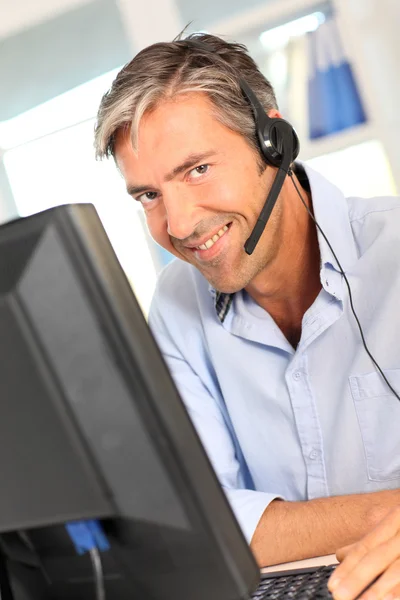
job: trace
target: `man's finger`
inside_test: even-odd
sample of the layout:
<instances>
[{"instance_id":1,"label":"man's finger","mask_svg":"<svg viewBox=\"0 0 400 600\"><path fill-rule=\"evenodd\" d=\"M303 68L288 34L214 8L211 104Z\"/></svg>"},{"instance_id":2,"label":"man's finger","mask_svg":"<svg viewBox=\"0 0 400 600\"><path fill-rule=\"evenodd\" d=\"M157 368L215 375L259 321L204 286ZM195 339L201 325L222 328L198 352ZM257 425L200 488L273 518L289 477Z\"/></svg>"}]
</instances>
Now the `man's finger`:
<instances>
[{"instance_id":1,"label":"man's finger","mask_svg":"<svg viewBox=\"0 0 400 600\"><path fill-rule=\"evenodd\" d=\"M348 554L354 550L355 545L354 543L343 547L336 551L336 557L339 562L342 562Z\"/></svg>"},{"instance_id":2,"label":"man's finger","mask_svg":"<svg viewBox=\"0 0 400 600\"><path fill-rule=\"evenodd\" d=\"M328 582L328 589L333 593L336 588L340 585L342 581L346 579L360 563L364 557L371 551L364 543L364 539L355 544L345 547L337 552L337 557L341 564L335 569Z\"/></svg>"},{"instance_id":3,"label":"man's finger","mask_svg":"<svg viewBox=\"0 0 400 600\"><path fill-rule=\"evenodd\" d=\"M394 600L396 597L400 599L400 559L397 559L373 585L361 596L359 600L387 600L389 596Z\"/></svg>"}]
</instances>

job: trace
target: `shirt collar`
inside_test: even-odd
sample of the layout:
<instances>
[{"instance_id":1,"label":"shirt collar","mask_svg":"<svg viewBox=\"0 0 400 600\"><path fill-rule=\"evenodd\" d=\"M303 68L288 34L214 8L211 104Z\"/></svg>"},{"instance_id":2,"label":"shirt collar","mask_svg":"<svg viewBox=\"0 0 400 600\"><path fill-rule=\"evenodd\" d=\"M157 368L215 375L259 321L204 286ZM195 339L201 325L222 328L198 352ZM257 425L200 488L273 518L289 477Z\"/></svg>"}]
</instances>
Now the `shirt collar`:
<instances>
[{"instance_id":1,"label":"shirt collar","mask_svg":"<svg viewBox=\"0 0 400 600\"><path fill-rule=\"evenodd\" d=\"M327 238L339 261L344 271L348 271L357 260L358 256L356 246L349 219L347 200L338 188L309 166L302 164L310 184L314 217ZM317 229L321 258L321 266L331 266L335 271L340 272L338 265L327 243L319 229Z\"/></svg>"},{"instance_id":2,"label":"shirt collar","mask_svg":"<svg viewBox=\"0 0 400 600\"><path fill-rule=\"evenodd\" d=\"M294 167L303 186L307 189L307 179L311 190L313 209L315 219L324 233L336 255L344 271L348 271L358 258L356 246L349 219L347 202L342 192L334 185L310 167L298 161ZM341 286L337 276L332 280L334 292L329 287L328 273L333 271L339 274L340 270L330 248L319 229L317 231L321 260L321 281L325 290L340 299L341 295ZM234 294L218 292L210 284L209 289L214 299L214 305L219 321L223 323L231 307Z\"/></svg>"}]
</instances>

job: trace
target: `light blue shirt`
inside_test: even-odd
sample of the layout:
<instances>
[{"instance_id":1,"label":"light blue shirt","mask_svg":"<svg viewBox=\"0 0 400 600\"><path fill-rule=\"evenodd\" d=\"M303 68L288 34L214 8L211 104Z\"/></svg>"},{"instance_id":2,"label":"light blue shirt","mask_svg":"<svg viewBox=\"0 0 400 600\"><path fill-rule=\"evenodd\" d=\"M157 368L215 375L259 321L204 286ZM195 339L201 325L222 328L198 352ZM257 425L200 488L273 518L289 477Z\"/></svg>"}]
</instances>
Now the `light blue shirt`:
<instances>
[{"instance_id":1,"label":"light blue shirt","mask_svg":"<svg viewBox=\"0 0 400 600\"><path fill-rule=\"evenodd\" d=\"M322 290L303 318L301 339L295 351L271 317L243 291L230 296L217 294L195 268L179 260L174 261L161 273L151 309L150 324L185 403L246 537L250 541L259 520L269 503L278 497L291 501L396 488L400 487L400 403L390 391L365 352L355 320L351 312L347 288L325 241L319 236ZM369 347L394 388L400 393L400 202L398 198L346 199L338 189L313 170L306 168L311 187L315 216L335 251L350 282L355 307Z\"/></svg>"}]
</instances>

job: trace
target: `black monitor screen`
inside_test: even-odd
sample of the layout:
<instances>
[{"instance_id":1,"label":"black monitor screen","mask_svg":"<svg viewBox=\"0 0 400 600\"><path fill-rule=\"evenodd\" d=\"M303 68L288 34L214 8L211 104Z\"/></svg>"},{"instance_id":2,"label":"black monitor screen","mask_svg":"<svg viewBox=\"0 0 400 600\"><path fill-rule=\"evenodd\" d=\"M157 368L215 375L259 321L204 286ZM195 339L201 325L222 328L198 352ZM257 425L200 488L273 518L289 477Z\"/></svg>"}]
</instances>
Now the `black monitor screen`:
<instances>
[{"instance_id":1,"label":"black monitor screen","mask_svg":"<svg viewBox=\"0 0 400 600\"><path fill-rule=\"evenodd\" d=\"M59 599L87 600L99 598L99 584L103 585L104 599L233 600L246 597L258 582L259 571L223 493L136 300L92 205L72 205L60 207L0 226L0 523L0 583L2 594L16 600ZM93 551L80 553L65 524L95 520L106 540L106 547L97 551L101 570L95 570Z\"/></svg>"}]
</instances>

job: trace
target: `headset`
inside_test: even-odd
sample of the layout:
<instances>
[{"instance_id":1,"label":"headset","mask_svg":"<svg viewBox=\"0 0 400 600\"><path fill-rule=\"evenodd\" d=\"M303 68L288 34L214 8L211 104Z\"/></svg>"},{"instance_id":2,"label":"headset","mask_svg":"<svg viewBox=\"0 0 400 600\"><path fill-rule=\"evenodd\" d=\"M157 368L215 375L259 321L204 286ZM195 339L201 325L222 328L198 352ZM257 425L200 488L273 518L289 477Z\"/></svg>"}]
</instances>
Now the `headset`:
<instances>
[{"instance_id":1,"label":"headset","mask_svg":"<svg viewBox=\"0 0 400 600\"><path fill-rule=\"evenodd\" d=\"M290 166L298 156L300 148L299 138L292 125L282 118L272 118L268 116L257 97L249 85L242 78L238 77L238 81L243 95L250 106L254 117L257 140L263 157L267 164L278 169L274 180L265 203L254 228L246 242L244 247L247 254L252 254L263 232L278 198L286 177L290 172ZM203 42L198 41L194 36L185 39L189 46L196 47L210 53L211 49Z\"/></svg>"},{"instance_id":2,"label":"headset","mask_svg":"<svg viewBox=\"0 0 400 600\"><path fill-rule=\"evenodd\" d=\"M299 154L300 145L297 133L290 123L281 118L272 118L268 116L256 95L246 81L238 76L237 79L244 97L250 106L254 117L256 134L260 151L267 164L277 168L277 173L255 226L244 246L245 251L248 255L252 254L264 230L281 191L284 181L288 174L300 199L308 213L326 242L338 266L339 270L345 281L348 290L351 309L357 324L365 351L389 388L400 402L400 396L389 382L382 369L368 348L362 328L354 307L351 289L348 279L327 237L312 213L294 179L291 165ZM195 35L184 40L190 47L196 47L206 52L213 53L206 43L197 39Z\"/></svg>"},{"instance_id":3,"label":"headset","mask_svg":"<svg viewBox=\"0 0 400 600\"><path fill-rule=\"evenodd\" d=\"M267 164L278 168L276 175L267 198L255 226L244 247L247 254L251 255L263 232L280 193L286 177L290 172L290 166L298 156L300 148L298 136L291 124L281 118L272 118L268 116L257 97L247 83L239 78L239 82L243 95L251 106L256 127L256 134L261 152Z\"/></svg>"}]
</instances>

